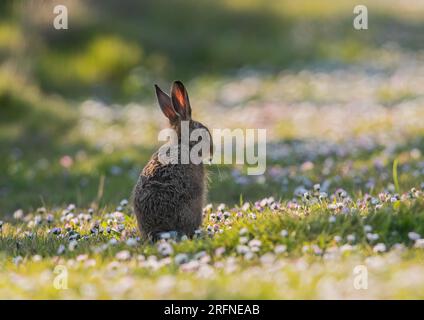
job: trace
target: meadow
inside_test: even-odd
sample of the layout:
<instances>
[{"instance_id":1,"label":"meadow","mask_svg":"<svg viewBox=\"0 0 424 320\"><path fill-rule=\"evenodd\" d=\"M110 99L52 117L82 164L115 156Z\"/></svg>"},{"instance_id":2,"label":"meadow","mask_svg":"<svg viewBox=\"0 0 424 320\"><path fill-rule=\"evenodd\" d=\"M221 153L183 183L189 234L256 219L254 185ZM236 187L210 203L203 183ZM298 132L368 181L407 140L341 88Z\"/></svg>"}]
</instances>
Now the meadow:
<instances>
[{"instance_id":1,"label":"meadow","mask_svg":"<svg viewBox=\"0 0 424 320\"><path fill-rule=\"evenodd\" d=\"M0 298L59 299L167 299L171 298L248 299L359 299L424 299L424 28L424 5L419 1L363 1L369 8L369 30L359 32L352 27L354 1L275 1L265 4L259 1L214 1L200 4L196 1L121 1L74 1L65 1L71 13L69 30L58 32L51 28L51 2L3 1L0 6ZM248 176L244 165L210 165L208 204L204 209L204 222L193 239L175 237L173 233L165 233L158 243L141 242L131 204L131 193L139 172L158 146L157 133L167 125L154 98L154 82L166 89L175 78L185 81L195 117L210 128L267 128L267 171L261 176ZM357 288L357 278L366 270L367 288Z\"/></svg>"}]
</instances>

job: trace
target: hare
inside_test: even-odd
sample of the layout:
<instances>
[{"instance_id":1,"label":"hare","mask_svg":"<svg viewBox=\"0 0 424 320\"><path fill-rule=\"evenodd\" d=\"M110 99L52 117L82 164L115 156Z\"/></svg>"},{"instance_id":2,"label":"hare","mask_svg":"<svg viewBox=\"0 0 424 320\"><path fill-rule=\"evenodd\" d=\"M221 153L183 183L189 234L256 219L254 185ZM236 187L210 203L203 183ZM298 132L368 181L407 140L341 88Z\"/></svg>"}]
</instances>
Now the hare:
<instances>
[{"instance_id":1,"label":"hare","mask_svg":"<svg viewBox=\"0 0 424 320\"><path fill-rule=\"evenodd\" d=\"M179 81L174 81L171 90L171 98L156 85L155 86L158 103L164 115L168 118L171 129L175 130L178 140L174 145L178 151L178 161L168 163L161 160L160 149L154 153L142 171L133 192L133 204L140 231L143 239L156 240L159 234L163 232L175 231L179 234L192 236L202 223L202 212L206 195L206 173L202 161L193 162L190 157L189 162L181 163L181 154L185 149L191 151L195 143L190 139L186 142L181 137L182 125L188 125L190 134L195 129L206 130L209 140L206 141L208 151L201 155L202 160L212 157L213 145L209 130L202 124L191 119L191 108L187 92L183 84Z\"/></svg>"}]
</instances>

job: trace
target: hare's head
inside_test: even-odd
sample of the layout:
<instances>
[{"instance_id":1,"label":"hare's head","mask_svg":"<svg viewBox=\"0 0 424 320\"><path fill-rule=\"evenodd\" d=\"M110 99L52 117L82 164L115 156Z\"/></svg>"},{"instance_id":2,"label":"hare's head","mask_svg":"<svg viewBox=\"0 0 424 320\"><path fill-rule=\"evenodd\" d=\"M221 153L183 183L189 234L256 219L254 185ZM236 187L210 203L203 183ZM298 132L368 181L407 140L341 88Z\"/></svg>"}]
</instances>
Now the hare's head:
<instances>
[{"instance_id":1,"label":"hare's head","mask_svg":"<svg viewBox=\"0 0 424 320\"><path fill-rule=\"evenodd\" d=\"M182 82L175 80L171 88L171 94L170 96L164 92L155 84L157 98L161 109L164 114L169 120L171 128L174 129L178 136L178 143L185 143L182 140L182 134L184 134L186 129L188 134L188 138L187 142L191 148L192 147L201 141L203 143L208 143L209 150L209 154L201 155L202 157L211 159L213 152L213 146L212 137L208 128L201 123L192 119L192 112L188 94Z\"/></svg>"}]
</instances>

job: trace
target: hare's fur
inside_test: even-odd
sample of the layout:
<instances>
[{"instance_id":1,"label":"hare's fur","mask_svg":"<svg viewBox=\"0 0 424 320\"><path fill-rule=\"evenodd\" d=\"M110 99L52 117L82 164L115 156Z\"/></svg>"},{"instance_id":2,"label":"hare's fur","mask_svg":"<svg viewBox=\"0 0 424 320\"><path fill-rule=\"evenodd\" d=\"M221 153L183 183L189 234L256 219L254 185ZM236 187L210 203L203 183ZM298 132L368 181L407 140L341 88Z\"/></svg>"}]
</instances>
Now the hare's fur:
<instances>
[{"instance_id":1,"label":"hare's fur","mask_svg":"<svg viewBox=\"0 0 424 320\"><path fill-rule=\"evenodd\" d=\"M206 180L205 170L202 163L198 164L191 163L187 164L163 164L159 160L157 151L151 158L142 171L133 192L133 205L141 234L144 239L155 239L162 232L173 231L190 236L199 228L202 222L202 209L204 205L206 196ZM190 120L190 127L204 127L199 123L191 120L191 111L187 94L182 84L178 82L187 97L186 106L182 106L167 100L167 96L157 87L158 100L163 112L169 119L172 128L179 132L179 124L181 120ZM173 118L172 111L176 113L178 117ZM176 89L174 83L172 95ZM167 110L163 108L173 108Z\"/></svg>"}]
</instances>

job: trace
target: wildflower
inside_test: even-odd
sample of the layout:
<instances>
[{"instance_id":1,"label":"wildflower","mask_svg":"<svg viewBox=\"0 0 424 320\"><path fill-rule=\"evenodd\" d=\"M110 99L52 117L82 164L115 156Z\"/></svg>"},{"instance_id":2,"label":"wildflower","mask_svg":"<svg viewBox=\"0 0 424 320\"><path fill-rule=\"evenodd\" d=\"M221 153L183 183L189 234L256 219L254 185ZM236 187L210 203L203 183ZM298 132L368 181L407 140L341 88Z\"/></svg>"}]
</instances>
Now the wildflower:
<instances>
[{"instance_id":1,"label":"wildflower","mask_svg":"<svg viewBox=\"0 0 424 320\"><path fill-rule=\"evenodd\" d=\"M275 255L269 252L260 257L260 262L265 265L271 265L275 260Z\"/></svg>"},{"instance_id":2,"label":"wildflower","mask_svg":"<svg viewBox=\"0 0 424 320\"><path fill-rule=\"evenodd\" d=\"M76 240L72 240L72 242L71 240L68 246L68 249L71 251L75 250L75 247L76 249L78 243L77 242Z\"/></svg>"},{"instance_id":3,"label":"wildflower","mask_svg":"<svg viewBox=\"0 0 424 320\"><path fill-rule=\"evenodd\" d=\"M414 246L415 248L419 248L424 249L424 239L417 239L415 242Z\"/></svg>"},{"instance_id":4,"label":"wildflower","mask_svg":"<svg viewBox=\"0 0 424 320\"><path fill-rule=\"evenodd\" d=\"M19 210L16 210L13 214L14 219L19 220L23 218L24 214L22 209L17 209Z\"/></svg>"},{"instance_id":5,"label":"wildflower","mask_svg":"<svg viewBox=\"0 0 424 320\"><path fill-rule=\"evenodd\" d=\"M54 228L50 230L50 234L51 233L55 235L57 235L61 233L61 228Z\"/></svg>"},{"instance_id":6,"label":"wildflower","mask_svg":"<svg viewBox=\"0 0 424 320\"><path fill-rule=\"evenodd\" d=\"M183 253L181 253L177 254L174 258L174 262L178 265L180 265L188 262L189 260L189 258L187 254Z\"/></svg>"},{"instance_id":7,"label":"wildflower","mask_svg":"<svg viewBox=\"0 0 424 320\"><path fill-rule=\"evenodd\" d=\"M408 236L409 239L414 241L419 239L421 238L420 234L419 234L415 232L410 232L409 231Z\"/></svg>"},{"instance_id":8,"label":"wildflower","mask_svg":"<svg viewBox=\"0 0 424 320\"><path fill-rule=\"evenodd\" d=\"M353 234L349 234L347 237L347 241L351 243L355 242L356 238L357 237Z\"/></svg>"},{"instance_id":9,"label":"wildflower","mask_svg":"<svg viewBox=\"0 0 424 320\"><path fill-rule=\"evenodd\" d=\"M288 231L284 229L280 231L280 236L283 237L283 238L288 236Z\"/></svg>"},{"instance_id":10,"label":"wildflower","mask_svg":"<svg viewBox=\"0 0 424 320\"><path fill-rule=\"evenodd\" d=\"M328 220L330 224L331 223L335 223L336 221L336 217L332 215L333 216L330 216Z\"/></svg>"},{"instance_id":11,"label":"wildflower","mask_svg":"<svg viewBox=\"0 0 424 320\"><path fill-rule=\"evenodd\" d=\"M249 251L244 254L244 259L247 260L252 260L254 258L255 254L253 252Z\"/></svg>"},{"instance_id":12,"label":"wildflower","mask_svg":"<svg viewBox=\"0 0 424 320\"><path fill-rule=\"evenodd\" d=\"M240 237L239 240L240 244L246 244L249 240L249 238L247 237Z\"/></svg>"},{"instance_id":13,"label":"wildflower","mask_svg":"<svg viewBox=\"0 0 424 320\"><path fill-rule=\"evenodd\" d=\"M221 203L217 208L218 211L224 211L224 210L226 206L224 203Z\"/></svg>"},{"instance_id":14,"label":"wildflower","mask_svg":"<svg viewBox=\"0 0 424 320\"><path fill-rule=\"evenodd\" d=\"M386 245L383 243L378 243L378 244L374 246L373 250L375 253L379 253L387 251L386 250Z\"/></svg>"},{"instance_id":15,"label":"wildflower","mask_svg":"<svg viewBox=\"0 0 424 320\"><path fill-rule=\"evenodd\" d=\"M327 198L328 198L328 196L326 192L320 192L319 196L319 200L321 200L321 201Z\"/></svg>"},{"instance_id":16,"label":"wildflower","mask_svg":"<svg viewBox=\"0 0 424 320\"><path fill-rule=\"evenodd\" d=\"M186 272L192 272L198 269L199 269L200 265L199 261L193 260L191 261L190 261L181 265L181 271Z\"/></svg>"},{"instance_id":17,"label":"wildflower","mask_svg":"<svg viewBox=\"0 0 424 320\"><path fill-rule=\"evenodd\" d=\"M71 241L80 239L81 235L76 232L75 233L71 233L70 237L69 235L69 240Z\"/></svg>"},{"instance_id":18,"label":"wildflower","mask_svg":"<svg viewBox=\"0 0 424 320\"><path fill-rule=\"evenodd\" d=\"M300 197L304 195L305 193L309 193L308 192L305 188L304 186L301 186L297 187L294 191L294 195Z\"/></svg>"},{"instance_id":19,"label":"wildflower","mask_svg":"<svg viewBox=\"0 0 424 320\"><path fill-rule=\"evenodd\" d=\"M372 231L372 227L369 225L365 225L364 228L364 232L368 232L367 233Z\"/></svg>"},{"instance_id":20,"label":"wildflower","mask_svg":"<svg viewBox=\"0 0 424 320\"><path fill-rule=\"evenodd\" d=\"M318 245L314 244L313 246L312 244L312 249L315 254L318 255L322 255L323 251L322 250Z\"/></svg>"},{"instance_id":21,"label":"wildflower","mask_svg":"<svg viewBox=\"0 0 424 320\"><path fill-rule=\"evenodd\" d=\"M345 252L349 252L353 250L353 248L350 244L346 244L340 247L340 251L343 253Z\"/></svg>"},{"instance_id":22,"label":"wildflower","mask_svg":"<svg viewBox=\"0 0 424 320\"><path fill-rule=\"evenodd\" d=\"M403 251L405 249L405 245L400 243L395 243L392 247L393 250L399 251Z\"/></svg>"},{"instance_id":23,"label":"wildflower","mask_svg":"<svg viewBox=\"0 0 424 320\"><path fill-rule=\"evenodd\" d=\"M242 254L244 254L250 251L250 248L248 246L244 245L238 245L236 248L237 253Z\"/></svg>"},{"instance_id":24,"label":"wildflower","mask_svg":"<svg viewBox=\"0 0 424 320\"><path fill-rule=\"evenodd\" d=\"M46 213L46 211L47 211L45 207L39 207L41 208L37 208L37 213L42 214Z\"/></svg>"},{"instance_id":25,"label":"wildflower","mask_svg":"<svg viewBox=\"0 0 424 320\"><path fill-rule=\"evenodd\" d=\"M212 204L208 204L204 207L203 211L204 209L204 212L208 212L212 211L213 207L213 205Z\"/></svg>"},{"instance_id":26,"label":"wildflower","mask_svg":"<svg viewBox=\"0 0 424 320\"><path fill-rule=\"evenodd\" d=\"M263 244L262 243L260 240L254 239L250 241L249 242L248 244L250 248L254 247L259 247Z\"/></svg>"},{"instance_id":27,"label":"wildflower","mask_svg":"<svg viewBox=\"0 0 424 320\"><path fill-rule=\"evenodd\" d=\"M49 214L46 218L46 220L49 224L53 222L54 220L54 216L51 214Z\"/></svg>"},{"instance_id":28,"label":"wildflower","mask_svg":"<svg viewBox=\"0 0 424 320\"><path fill-rule=\"evenodd\" d=\"M338 243L342 241L342 238L340 236L336 235L335 237L334 235L334 241Z\"/></svg>"},{"instance_id":29,"label":"wildflower","mask_svg":"<svg viewBox=\"0 0 424 320\"><path fill-rule=\"evenodd\" d=\"M281 254L287 251L287 246L285 245L278 245L274 248L274 252L277 254Z\"/></svg>"},{"instance_id":30,"label":"wildflower","mask_svg":"<svg viewBox=\"0 0 424 320\"><path fill-rule=\"evenodd\" d=\"M371 204L374 205L375 205L379 204L379 200L378 199L373 197L371 200Z\"/></svg>"},{"instance_id":31,"label":"wildflower","mask_svg":"<svg viewBox=\"0 0 424 320\"><path fill-rule=\"evenodd\" d=\"M119 252L115 255L115 258L121 261L129 260L131 257L131 255L129 251L128 250L124 250Z\"/></svg>"},{"instance_id":32,"label":"wildflower","mask_svg":"<svg viewBox=\"0 0 424 320\"><path fill-rule=\"evenodd\" d=\"M338 205L333 203L332 203L328 205L328 209L333 210L334 210L338 209Z\"/></svg>"},{"instance_id":33,"label":"wildflower","mask_svg":"<svg viewBox=\"0 0 424 320\"><path fill-rule=\"evenodd\" d=\"M17 256L12 259L12 260L15 265L18 265L22 263L23 261L23 257L21 256Z\"/></svg>"},{"instance_id":34,"label":"wildflower","mask_svg":"<svg viewBox=\"0 0 424 320\"><path fill-rule=\"evenodd\" d=\"M86 254L80 254L82 255L78 255L76 259L79 263L80 262L84 261L88 259L88 255Z\"/></svg>"},{"instance_id":35,"label":"wildflower","mask_svg":"<svg viewBox=\"0 0 424 320\"><path fill-rule=\"evenodd\" d=\"M127 238L126 244L129 246L135 246L137 244L137 240L134 238L129 238L128 240Z\"/></svg>"},{"instance_id":36,"label":"wildflower","mask_svg":"<svg viewBox=\"0 0 424 320\"><path fill-rule=\"evenodd\" d=\"M239 234L240 235L244 235L248 233L248 229L244 227L245 228L240 229Z\"/></svg>"},{"instance_id":37,"label":"wildflower","mask_svg":"<svg viewBox=\"0 0 424 320\"><path fill-rule=\"evenodd\" d=\"M73 160L69 155L65 155L61 157L59 161L60 165L66 169L68 169L72 166L74 161Z\"/></svg>"},{"instance_id":38,"label":"wildflower","mask_svg":"<svg viewBox=\"0 0 424 320\"><path fill-rule=\"evenodd\" d=\"M172 254L173 252L173 247L167 242L161 242L160 244L159 242L158 249L159 253L163 256L168 256Z\"/></svg>"},{"instance_id":39,"label":"wildflower","mask_svg":"<svg viewBox=\"0 0 424 320\"><path fill-rule=\"evenodd\" d=\"M216 215L216 219L217 221L221 221L223 216L222 212L218 212Z\"/></svg>"},{"instance_id":40,"label":"wildflower","mask_svg":"<svg viewBox=\"0 0 424 320\"><path fill-rule=\"evenodd\" d=\"M43 258L39 255L35 255L32 257L32 261L35 262L40 262L42 259Z\"/></svg>"},{"instance_id":41,"label":"wildflower","mask_svg":"<svg viewBox=\"0 0 424 320\"><path fill-rule=\"evenodd\" d=\"M343 207L341 212L344 214L348 214L351 213L351 209L347 207Z\"/></svg>"},{"instance_id":42,"label":"wildflower","mask_svg":"<svg viewBox=\"0 0 424 320\"><path fill-rule=\"evenodd\" d=\"M65 250L65 246L62 244L61 244L58 249L57 252L58 255L61 255Z\"/></svg>"},{"instance_id":43,"label":"wildflower","mask_svg":"<svg viewBox=\"0 0 424 320\"><path fill-rule=\"evenodd\" d=\"M302 252L305 253L309 252L310 250L310 246L308 245L304 245L302 248Z\"/></svg>"},{"instance_id":44,"label":"wildflower","mask_svg":"<svg viewBox=\"0 0 424 320\"><path fill-rule=\"evenodd\" d=\"M346 191L342 189L338 189L336 192L336 193L338 196L338 197L342 198L346 198L348 194L347 193Z\"/></svg>"},{"instance_id":45,"label":"wildflower","mask_svg":"<svg viewBox=\"0 0 424 320\"><path fill-rule=\"evenodd\" d=\"M159 238L162 239L166 240L171 238L171 234L168 232L162 232L159 234Z\"/></svg>"},{"instance_id":46,"label":"wildflower","mask_svg":"<svg viewBox=\"0 0 424 320\"><path fill-rule=\"evenodd\" d=\"M375 233L374 234L372 233L367 233L366 236L369 241L375 241L379 239L379 235Z\"/></svg>"},{"instance_id":47,"label":"wildflower","mask_svg":"<svg viewBox=\"0 0 424 320\"><path fill-rule=\"evenodd\" d=\"M201 251L197 253L196 253L193 258L195 259L193 260L200 260L206 257L207 255L206 251Z\"/></svg>"},{"instance_id":48,"label":"wildflower","mask_svg":"<svg viewBox=\"0 0 424 320\"><path fill-rule=\"evenodd\" d=\"M92 259L89 259L85 261L84 265L86 268L93 267L96 265L96 260Z\"/></svg>"},{"instance_id":49,"label":"wildflower","mask_svg":"<svg viewBox=\"0 0 424 320\"><path fill-rule=\"evenodd\" d=\"M113 239L110 239L108 243L110 244L108 245L112 245L112 246L117 244L118 242L116 238L111 238Z\"/></svg>"},{"instance_id":50,"label":"wildflower","mask_svg":"<svg viewBox=\"0 0 424 320\"><path fill-rule=\"evenodd\" d=\"M219 257L223 255L225 252L225 247L220 247L215 250L215 255Z\"/></svg>"},{"instance_id":51,"label":"wildflower","mask_svg":"<svg viewBox=\"0 0 424 320\"><path fill-rule=\"evenodd\" d=\"M118 221L119 222L123 222L125 219L125 217L123 213L119 211L116 211L112 213L112 217Z\"/></svg>"}]
</instances>

